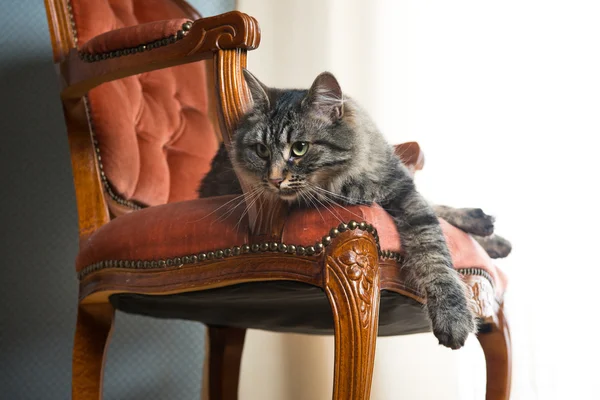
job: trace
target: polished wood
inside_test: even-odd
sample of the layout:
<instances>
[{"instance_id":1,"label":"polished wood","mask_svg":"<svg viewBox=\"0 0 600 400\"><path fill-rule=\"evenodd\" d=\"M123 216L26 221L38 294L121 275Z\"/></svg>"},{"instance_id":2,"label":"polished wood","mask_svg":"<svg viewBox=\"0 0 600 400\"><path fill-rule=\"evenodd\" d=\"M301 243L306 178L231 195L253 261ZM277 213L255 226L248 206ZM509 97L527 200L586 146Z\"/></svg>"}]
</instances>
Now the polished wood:
<instances>
[{"instance_id":1,"label":"polished wood","mask_svg":"<svg viewBox=\"0 0 600 400\"><path fill-rule=\"evenodd\" d=\"M68 9L69 5L67 0L45 0L45 4L48 23L53 52L53 58L55 63L60 63L66 58L72 48L76 47L76 39L73 33L70 16Z\"/></svg>"},{"instance_id":2,"label":"polished wood","mask_svg":"<svg viewBox=\"0 0 600 400\"><path fill-rule=\"evenodd\" d=\"M216 288L240 283L275 280L290 280L320 286L322 281L322 272L320 264L313 258L273 253L253 254L222 259L217 261L208 261L188 266L162 269L138 270L132 270L106 269L86 276L80 283L80 303L91 303L106 302L111 294L124 293L154 294L158 295L179 293Z\"/></svg>"},{"instance_id":3,"label":"polished wood","mask_svg":"<svg viewBox=\"0 0 600 400\"><path fill-rule=\"evenodd\" d=\"M63 102L63 108L68 131L68 135L78 211L79 231L80 243L101 226L109 222L110 218L103 186L101 182L98 163L88 120L86 98L80 98Z\"/></svg>"},{"instance_id":4,"label":"polished wood","mask_svg":"<svg viewBox=\"0 0 600 400\"><path fill-rule=\"evenodd\" d=\"M237 49L250 50L256 48L260 41L260 32L255 19L241 12L235 11L213 17L196 20L187 35L175 43L148 51L94 62L86 62L81 59L77 49L71 49L66 58L60 65L61 73L64 79L65 86L62 92L63 98L76 98L85 95L88 91L102 83L145 72L212 58L215 52L225 49Z\"/></svg>"},{"instance_id":5,"label":"polished wood","mask_svg":"<svg viewBox=\"0 0 600 400\"><path fill-rule=\"evenodd\" d=\"M483 327L483 331L478 334L477 337L482 347L485 356L487 372L486 400L506 400L510 399L512 370L512 353L510 331L508 323L501 305L496 314L491 322Z\"/></svg>"},{"instance_id":6,"label":"polished wood","mask_svg":"<svg viewBox=\"0 0 600 400\"><path fill-rule=\"evenodd\" d=\"M210 348L209 361L209 395L211 400L238 400L238 391L240 371L240 367L246 330L241 328L209 326L209 344Z\"/></svg>"},{"instance_id":7,"label":"polished wood","mask_svg":"<svg viewBox=\"0 0 600 400\"><path fill-rule=\"evenodd\" d=\"M476 315L477 315L485 321L490 321L494 320L499 312L500 305L495 296L495 290L490 281L484 277L476 275L463 275L462 277L471 291L472 307Z\"/></svg>"},{"instance_id":8,"label":"polished wood","mask_svg":"<svg viewBox=\"0 0 600 400\"><path fill-rule=\"evenodd\" d=\"M379 267L377 246L372 236L360 231L346 231L327 250L325 261L324 287L332 308L334 323L335 345L335 359L333 399L369 400L378 327L380 294L379 289Z\"/></svg>"},{"instance_id":9,"label":"polished wood","mask_svg":"<svg viewBox=\"0 0 600 400\"><path fill-rule=\"evenodd\" d=\"M113 330L114 322L114 308L108 303L80 305L78 309L73 351L72 380L72 400L98 400L102 399L103 372L109 340Z\"/></svg>"}]
</instances>

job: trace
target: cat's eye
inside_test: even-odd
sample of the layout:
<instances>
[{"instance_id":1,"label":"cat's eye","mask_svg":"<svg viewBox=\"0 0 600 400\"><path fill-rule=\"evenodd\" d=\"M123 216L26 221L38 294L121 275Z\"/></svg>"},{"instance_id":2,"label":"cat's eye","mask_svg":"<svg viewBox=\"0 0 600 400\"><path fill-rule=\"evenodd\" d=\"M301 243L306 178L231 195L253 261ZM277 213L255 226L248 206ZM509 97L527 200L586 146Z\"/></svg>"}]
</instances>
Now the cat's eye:
<instances>
[{"instance_id":1,"label":"cat's eye","mask_svg":"<svg viewBox=\"0 0 600 400\"><path fill-rule=\"evenodd\" d=\"M295 157L301 157L306 154L307 150L308 152L309 144L306 142L294 142L291 148L292 155Z\"/></svg>"},{"instance_id":2,"label":"cat's eye","mask_svg":"<svg viewBox=\"0 0 600 400\"><path fill-rule=\"evenodd\" d=\"M260 143L256 145L256 151L260 158L268 158L270 153L269 154L269 149L264 144Z\"/></svg>"}]
</instances>

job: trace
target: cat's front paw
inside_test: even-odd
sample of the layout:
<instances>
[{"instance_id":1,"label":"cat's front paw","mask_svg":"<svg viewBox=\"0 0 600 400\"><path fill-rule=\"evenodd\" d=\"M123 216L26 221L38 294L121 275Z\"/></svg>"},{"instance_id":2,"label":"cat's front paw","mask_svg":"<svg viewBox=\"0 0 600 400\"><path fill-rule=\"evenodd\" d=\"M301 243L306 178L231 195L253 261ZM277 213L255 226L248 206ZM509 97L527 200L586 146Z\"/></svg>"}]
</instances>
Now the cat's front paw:
<instances>
[{"instance_id":1,"label":"cat's front paw","mask_svg":"<svg viewBox=\"0 0 600 400\"><path fill-rule=\"evenodd\" d=\"M433 332L440 344L453 349L458 349L462 347L470 333L475 332L476 326L475 318L469 306L469 301L465 287L458 276L452 276L451 279L445 279L434 284L435 286L429 290L427 304L428 311L432 324Z\"/></svg>"}]
</instances>

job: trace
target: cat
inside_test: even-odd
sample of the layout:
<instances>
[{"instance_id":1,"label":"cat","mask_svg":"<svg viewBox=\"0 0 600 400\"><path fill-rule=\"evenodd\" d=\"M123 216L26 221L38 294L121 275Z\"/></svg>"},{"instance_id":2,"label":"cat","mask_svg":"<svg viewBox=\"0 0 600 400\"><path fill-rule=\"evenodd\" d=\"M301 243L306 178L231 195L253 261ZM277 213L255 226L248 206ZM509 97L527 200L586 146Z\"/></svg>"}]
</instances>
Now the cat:
<instances>
[{"instance_id":1,"label":"cat","mask_svg":"<svg viewBox=\"0 0 600 400\"><path fill-rule=\"evenodd\" d=\"M467 233L476 240L492 259L506 258L512 251L512 244L502 236L495 234L495 218L487 214L480 208L456 208L443 205L432 205L433 209L437 217L442 218L452 225ZM225 147L222 143L212 162L210 172L206 175L198 189L199 197L208 197L224 195L242 195L242 189L234 171Z\"/></svg>"},{"instance_id":2,"label":"cat","mask_svg":"<svg viewBox=\"0 0 600 400\"><path fill-rule=\"evenodd\" d=\"M343 94L337 79L328 71L318 75L309 90L269 88L248 71L243 71L254 105L242 118L231 145L231 160L224 146L220 148L212 163L211 169L202 182L199 191L201 197L242 193L234 172L262 191L262 195L277 196L295 206L307 206L305 199L317 199L321 202L335 202L345 205L378 203L392 216L400 236L405 255L402 267L407 269L410 278L427 297L426 307L433 333L441 344L455 350L463 346L469 334L476 331L476 321L468 296L468 289L455 270L436 214L433 209L417 191L410 174L365 111L351 98Z\"/></svg>"},{"instance_id":3,"label":"cat","mask_svg":"<svg viewBox=\"0 0 600 400\"><path fill-rule=\"evenodd\" d=\"M432 205L433 209L437 217L442 218L452 225L467 233L477 241L490 257L496 259L508 257L512 250L512 244L502 236L495 234L495 218L487 214L480 208L456 208L443 205ZM222 143L212 162L210 172L206 175L198 189L199 197L208 197L224 195L242 195L242 190L224 145Z\"/></svg>"}]
</instances>

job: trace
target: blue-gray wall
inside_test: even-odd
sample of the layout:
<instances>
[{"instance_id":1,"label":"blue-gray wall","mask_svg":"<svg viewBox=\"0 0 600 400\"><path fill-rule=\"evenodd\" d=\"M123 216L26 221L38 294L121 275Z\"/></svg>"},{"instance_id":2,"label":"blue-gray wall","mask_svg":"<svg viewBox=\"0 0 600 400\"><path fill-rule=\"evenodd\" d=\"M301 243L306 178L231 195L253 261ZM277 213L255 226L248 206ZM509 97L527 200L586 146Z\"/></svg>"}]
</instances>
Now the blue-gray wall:
<instances>
[{"instance_id":1,"label":"blue-gray wall","mask_svg":"<svg viewBox=\"0 0 600 400\"><path fill-rule=\"evenodd\" d=\"M51 58L51 49L43 0L2 0L0 4L0 160L0 336L0 399L70 399L71 354L76 309L77 285L74 273L74 260L77 250L77 219L66 133L58 93L58 84ZM105 399L199 399L204 351L204 329L202 325L180 321L163 321L118 314L115 334L110 347L105 382ZM233 8L234 0L192 0L193 4L205 15L213 15Z\"/></svg>"}]
</instances>

